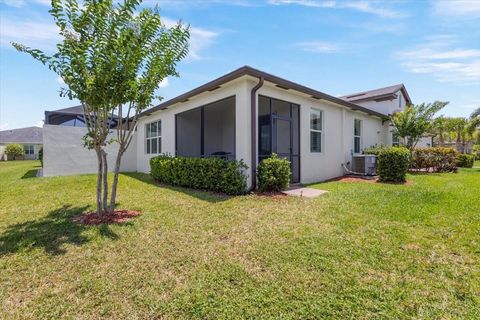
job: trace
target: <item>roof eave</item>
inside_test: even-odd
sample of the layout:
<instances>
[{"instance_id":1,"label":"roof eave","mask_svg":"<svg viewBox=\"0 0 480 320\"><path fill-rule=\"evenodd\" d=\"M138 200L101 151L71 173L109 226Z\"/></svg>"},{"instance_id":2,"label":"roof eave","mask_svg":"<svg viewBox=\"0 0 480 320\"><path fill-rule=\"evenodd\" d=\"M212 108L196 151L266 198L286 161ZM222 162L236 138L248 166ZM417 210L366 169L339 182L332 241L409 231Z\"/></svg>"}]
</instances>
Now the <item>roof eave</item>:
<instances>
[{"instance_id":1,"label":"roof eave","mask_svg":"<svg viewBox=\"0 0 480 320\"><path fill-rule=\"evenodd\" d=\"M187 92L167 101L145 111L140 114L139 117L147 116L153 113L167 108L175 104L189 99L192 97L222 85L235 79L245 75L256 77L263 77L265 81L267 81L288 89L294 90L309 95L315 99L322 99L354 110L363 112L372 116L376 116L383 119L388 117L388 116L344 100L307 87L299 84L247 66L243 66L227 74Z\"/></svg>"}]
</instances>

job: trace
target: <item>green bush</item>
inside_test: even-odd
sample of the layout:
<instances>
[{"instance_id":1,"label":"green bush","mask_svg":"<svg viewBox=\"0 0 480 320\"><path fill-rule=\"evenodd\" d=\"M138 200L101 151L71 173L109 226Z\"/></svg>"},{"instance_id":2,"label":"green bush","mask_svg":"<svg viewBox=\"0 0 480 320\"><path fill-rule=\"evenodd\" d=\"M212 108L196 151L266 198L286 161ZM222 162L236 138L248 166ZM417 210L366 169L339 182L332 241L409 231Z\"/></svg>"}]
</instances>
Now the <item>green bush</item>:
<instances>
[{"instance_id":1,"label":"green bush","mask_svg":"<svg viewBox=\"0 0 480 320\"><path fill-rule=\"evenodd\" d=\"M363 149L362 153L365 155L373 155L378 156L381 152L390 148L389 146L381 145L379 146L371 146L364 149Z\"/></svg>"},{"instance_id":2,"label":"green bush","mask_svg":"<svg viewBox=\"0 0 480 320\"><path fill-rule=\"evenodd\" d=\"M290 161L280 158L276 154L272 154L272 156L261 161L258 167L257 173L258 179L258 187L260 191L280 191L286 189L289 185L291 173L290 165Z\"/></svg>"},{"instance_id":3,"label":"green bush","mask_svg":"<svg viewBox=\"0 0 480 320\"><path fill-rule=\"evenodd\" d=\"M378 156L378 160L379 164L378 166L379 180L383 182L406 182L406 175L410 162L410 154L409 150L403 147L393 147L385 150L381 152Z\"/></svg>"},{"instance_id":4,"label":"green bush","mask_svg":"<svg viewBox=\"0 0 480 320\"><path fill-rule=\"evenodd\" d=\"M474 164L475 159L474 155L468 154L458 154L456 159L456 163L458 167L468 168L472 168Z\"/></svg>"},{"instance_id":5,"label":"green bush","mask_svg":"<svg viewBox=\"0 0 480 320\"><path fill-rule=\"evenodd\" d=\"M5 154L7 154L9 160L16 160L18 156L19 157L20 157L24 155L24 148L19 144L8 144L5 149Z\"/></svg>"},{"instance_id":6,"label":"green bush","mask_svg":"<svg viewBox=\"0 0 480 320\"><path fill-rule=\"evenodd\" d=\"M457 169L457 157L458 153L455 149L451 148L437 147L432 148L418 148L414 150L412 160L411 168L419 170L423 169L432 170L435 172L455 172Z\"/></svg>"},{"instance_id":7,"label":"green bush","mask_svg":"<svg viewBox=\"0 0 480 320\"><path fill-rule=\"evenodd\" d=\"M154 179L162 183L172 185L225 193L231 195L242 194L246 192L246 176L245 172L248 167L241 161L234 161L217 158L172 157L172 156L161 155L150 159L151 174Z\"/></svg>"},{"instance_id":8,"label":"green bush","mask_svg":"<svg viewBox=\"0 0 480 320\"><path fill-rule=\"evenodd\" d=\"M41 163L42 168L43 166L43 148L42 146L39 150L38 155L38 157Z\"/></svg>"}]
</instances>

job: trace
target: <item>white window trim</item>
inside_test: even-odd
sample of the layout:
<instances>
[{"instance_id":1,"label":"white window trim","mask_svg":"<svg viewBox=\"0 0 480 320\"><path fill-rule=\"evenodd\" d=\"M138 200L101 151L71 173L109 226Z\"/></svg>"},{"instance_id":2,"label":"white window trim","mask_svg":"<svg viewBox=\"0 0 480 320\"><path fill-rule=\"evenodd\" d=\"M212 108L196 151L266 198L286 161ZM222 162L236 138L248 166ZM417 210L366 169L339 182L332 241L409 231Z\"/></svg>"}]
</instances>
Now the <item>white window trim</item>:
<instances>
[{"instance_id":1,"label":"white window trim","mask_svg":"<svg viewBox=\"0 0 480 320\"><path fill-rule=\"evenodd\" d=\"M360 154L362 153L363 145L363 121L362 119L354 118L353 137L353 153L356 154ZM355 135L355 123L356 121L360 121L360 135ZM360 148L359 152L355 152L355 138L360 138Z\"/></svg>"},{"instance_id":2,"label":"white window trim","mask_svg":"<svg viewBox=\"0 0 480 320\"><path fill-rule=\"evenodd\" d=\"M321 148L319 152L317 151L312 151L311 140L310 141L310 146L309 150L311 154L323 154L325 149L325 142L324 144L325 138L325 129L324 131L325 125L325 113L323 109L311 107L309 111L309 123L308 121L309 127L309 139L311 139L310 136L311 132L320 132L321 134ZM319 111L321 114L321 130L311 128L311 115L312 111Z\"/></svg>"},{"instance_id":3,"label":"white window trim","mask_svg":"<svg viewBox=\"0 0 480 320\"><path fill-rule=\"evenodd\" d=\"M157 120L146 123L145 122L144 129L144 153L147 155L157 155L162 153L162 123L161 119L157 119ZM148 153L147 150L147 141L151 140L154 139L160 139L160 142L157 147L157 152L155 153L152 152ZM159 135L155 136L147 137L147 127L153 123L157 123L157 134ZM160 133L158 133L158 124L160 124Z\"/></svg>"}]
</instances>

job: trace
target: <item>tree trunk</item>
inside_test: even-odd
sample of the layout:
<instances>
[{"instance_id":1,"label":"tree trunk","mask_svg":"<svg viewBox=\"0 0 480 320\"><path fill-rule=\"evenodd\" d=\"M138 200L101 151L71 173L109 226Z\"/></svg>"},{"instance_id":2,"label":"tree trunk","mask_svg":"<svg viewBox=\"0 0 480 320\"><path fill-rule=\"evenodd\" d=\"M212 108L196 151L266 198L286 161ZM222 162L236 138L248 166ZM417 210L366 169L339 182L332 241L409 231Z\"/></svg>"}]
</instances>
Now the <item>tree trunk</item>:
<instances>
[{"instance_id":1,"label":"tree trunk","mask_svg":"<svg viewBox=\"0 0 480 320\"><path fill-rule=\"evenodd\" d=\"M107 154L103 149L102 152L101 150L102 157L103 167L102 165L103 173L103 211L104 213L108 212L108 169L107 158Z\"/></svg>"},{"instance_id":2,"label":"tree trunk","mask_svg":"<svg viewBox=\"0 0 480 320\"><path fill-rule=\"evenodd\" d=\"M122 148L121 145L119 150L117 154L115 166L114 171L114 176L112 186L112 190L110 204L110 212L113 212L115 208L116 202L116 194L118 181L120 165L121 163L121 158L123 154L120 150Z\"/></svg>"},{"instance_id":3,"label":"tree trunk","mask_svg":"<svg viewBox=\"0 0 480 320\"><path fill-rule=\"evenodd\" d=\"M102 190L102 186L103 166L103 161L101 151L101 149L97 147L95 149L97 156L98 165L96 194L97 210L97 215L101 217L102 211L102 196L101 198Z\"/></svg>"}]
</instances>

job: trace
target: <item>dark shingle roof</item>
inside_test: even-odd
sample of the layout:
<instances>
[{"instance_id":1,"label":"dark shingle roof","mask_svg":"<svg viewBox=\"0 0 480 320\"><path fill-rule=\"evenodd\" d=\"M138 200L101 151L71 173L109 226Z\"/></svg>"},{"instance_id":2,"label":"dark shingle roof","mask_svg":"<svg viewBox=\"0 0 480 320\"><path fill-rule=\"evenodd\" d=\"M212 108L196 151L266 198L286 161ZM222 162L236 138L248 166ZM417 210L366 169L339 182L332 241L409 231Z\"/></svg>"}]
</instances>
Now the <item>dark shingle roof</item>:
<instances>
[{"instance_id":1,"label":"dark shingle roof","mask_svg":"<svg viewBox=\"0 0 480 320\"><path fill-rule=\"evenodd\" d=\"M0 131L0 143L30 143L41 144L43 143L42 128L36 127L28 127L24 128L15 129Z\"/></svg>"},{"instance_id":2,"label":"dark shingle roof","mask_svg":"<svg viewBox=\"0 0 480 320\"><path fill-rule=\"evenodd\" d=\"M70 114L83 115L83 107L80 105L72 107L71 107L50 111L48 112L52 112L64 114Z\"/></svg>"},{"instance_id":3,"label":"dark shingle roof","mask_svg":"<svg viewBox=\"0 0 480 320\"><path fill-rule=\"evenodd\" d=\"M398 91L402 91L407 101L407 102L411 104L410 98L403 84L399 84L367 91L360 92L347 95L340 97L342 99L346 101L353 102L365 101L374 100L385 98L392 96L393 98Z\"/></svg>"}]
</instances>

